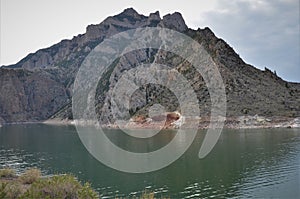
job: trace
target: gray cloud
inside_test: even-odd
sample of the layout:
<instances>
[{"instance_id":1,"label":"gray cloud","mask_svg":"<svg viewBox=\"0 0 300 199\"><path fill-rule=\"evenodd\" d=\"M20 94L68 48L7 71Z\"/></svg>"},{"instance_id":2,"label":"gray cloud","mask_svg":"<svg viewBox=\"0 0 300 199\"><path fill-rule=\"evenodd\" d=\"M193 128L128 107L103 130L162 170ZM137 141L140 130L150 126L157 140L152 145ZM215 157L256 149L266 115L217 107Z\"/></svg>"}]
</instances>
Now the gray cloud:
<instances>
[{"instance_id":1,"label":"gray cloud","mask_svg":"<svg viewBox=\"0 0 300 199\"><path fill-rule=\"evenodd\" d=\"M300 54L299 5L299 0L218 0L217 8L202 15L202 20L197 23L211 27L216 34L224 39L231 45L232 45L245 61L261 69L267 67L276 71L278 75L287 80L300 82Z\"/></svg>"}]
</instances>

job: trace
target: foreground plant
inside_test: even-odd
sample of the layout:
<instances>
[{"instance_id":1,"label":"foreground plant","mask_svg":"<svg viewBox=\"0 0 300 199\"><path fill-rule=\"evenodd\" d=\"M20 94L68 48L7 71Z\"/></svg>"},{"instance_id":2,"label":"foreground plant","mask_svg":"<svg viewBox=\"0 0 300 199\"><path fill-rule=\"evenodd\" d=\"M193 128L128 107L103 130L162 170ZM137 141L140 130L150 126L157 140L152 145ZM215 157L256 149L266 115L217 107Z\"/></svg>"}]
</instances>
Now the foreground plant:
<instances>
[{"instance_id":1,"label":"foreground plant","mask_svg":"<svg viewBox=\"0 0 300 199\"><path fill-rule=\"evenodd\" d=\"M62 175L45 178L42 178L40 170L36 169L30 169L20 176L16 176L12 170L4 170L6 171L0 170L1 177L0 180L0 199L5 198L19 198L23 199L28 198L47 198L52 199L56 198L65 199L94 199L99 198L98 193L92 189L89 183L82 184L72 175Z\"/></svg>"},{"instance_id":2,"label":"foreground plant","mask_svg":"<svg viewBox=\"0 0 300 199\"><path fill-rule=\"evenodd\" d=\"M21 198L74 198L91 199L98 198L98 194L92 189L89 183L85 183L83 186L74 176L70 175L62 175L60 176L54 176L50 178L44 179L40 179L32 184L31 186L24 194Z\"/></svg>"},{"instance_id":3,"label":"foreground plant","mask_svg":"<svg viewBox=\"0 0 300 199\"><path fill-rule=\"evenodd\" d=\"M0 169L0 199L24 199L31 198L33 199L37 198L58 199L96 199L101 198L96 191L92 189L91 185L88 183L83 184L74 176L69 174L63 175L58 175L50 177L41 177L41 172L37 169L29 169L23 174L18 177L13 169ZM161 197L155 197L155 194L152 192L144 191L141 196L136 197L142 199L148 199L163 198Z\"/></svg>"},{"instance_id":4,"label":"foreground plant","mask_svg":"<svg viewBox=\"0 0 300 199\"><path fill-rule=\"evenodd\" d=\"M0 169L0 178L11 178L16 177L16 174L14 170L9 168L3 168L5 169Z\"/></svg>"},{"instance_id":5,"label":"foreground plant","mask_svg":"<svg viewBox=\"0 0 300 199\"><path fill-rule=\"evenodd\" d=\"M19 181L20 180L22 184L31 184L38 180L41 176L41 171L38 169L31 169L27 170L24 174L19 177Z\"/></svg>"}]
</instances>

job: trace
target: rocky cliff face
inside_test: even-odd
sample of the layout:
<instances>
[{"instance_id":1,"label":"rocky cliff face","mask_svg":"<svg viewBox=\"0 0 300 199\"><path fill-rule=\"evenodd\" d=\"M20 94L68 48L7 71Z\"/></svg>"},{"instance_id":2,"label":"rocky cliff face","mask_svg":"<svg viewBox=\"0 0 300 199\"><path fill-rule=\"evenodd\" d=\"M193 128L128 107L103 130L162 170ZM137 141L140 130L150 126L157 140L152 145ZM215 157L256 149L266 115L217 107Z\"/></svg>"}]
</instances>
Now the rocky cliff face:
<instances>
[{"instance_id":1,"label":"rocky cliff face","mask_svg":"<svg viewBox=\"0 0 300 199\"><path fill-rule=\"evenodd\" d=\"M57 111L61 106L65 104L69 97L66 88L50 74L42 70L34 72L28 71L24 69L0 69L0 88L1 92L0 99L0 109L1 117L0 122L14 122L37 121L46 119Z\"/></svg>"},{"instance_id":2,"label":"rocky cliff face","mask_svg":"<svg viewBox=\"0 0 300 199\"><path fill-rule=\"evenodd\" d=\"M225 41L216 37L209 28L194 30L190 29L186 26L180 13L169 14L161 18L158 12L153 13L148 16L140 15L134 9L130 8L117 15L106 19L100 24L88 26L85 34L79 35L70 40L64 40L48 48L42 49L27 56L15 65L0 67L0 123L32 121L40 121L50 118L72 119L71 104L72 86L79 67L84 59L92 49L105 39L119 32L140 27L166 27L184 33L196 40L207 50L217 65L219 69L226 87L228 112L228 116L250 115L281 116L300 117L300 84L286 82L269 70L262 71L244 62ZM96 105L99 118L104 121L111 122L110 107L104 106L105 102L109 103L111 99L110 92L124 71L128 70L141 63L152 63L155 57L156 62L177 70L185 76L191 82L199 100L201 115L210 115L210 102L209 93L201 76L187 63L170 53L152 49L143 49L128 54L121 58L108 69L100 81L96 98ZM157 85L146 85L136 91L132 97L131 113L147 114L148 107L156 102L166 106L167 111L173 111L178 110L178 103L174 95L165 88Z\"/></svg>"}]
</instances>

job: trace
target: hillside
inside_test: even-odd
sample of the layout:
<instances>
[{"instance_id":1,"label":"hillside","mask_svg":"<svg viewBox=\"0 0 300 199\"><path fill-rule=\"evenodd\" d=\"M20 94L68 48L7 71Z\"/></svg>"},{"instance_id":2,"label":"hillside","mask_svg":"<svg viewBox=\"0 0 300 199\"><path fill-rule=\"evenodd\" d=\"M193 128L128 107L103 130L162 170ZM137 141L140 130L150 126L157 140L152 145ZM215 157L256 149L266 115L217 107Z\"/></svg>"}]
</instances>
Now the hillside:
<instances>
[{"instance_id":1,"label":"hillside","mask_svg":"<svg viewBox=\"0 0 300 199\"><path fill-rule=\"evenodd\" d=\"M162 27L172 29L183 33L197 41L203 46L217 65L225 85L227 97L227 116L258 115L270 117L300 117L300 83L292 83L284 81L273 72L267 68L263 71L256 68L244 62L234 50L223 40L216 37L212 31L208 28L194 30L187 27L180 13L169 14L161 18L158 11L147 16L138 14L134 9L130 8L115 16L109 17L99 24L87 26L86 33L76 36L70 40L64 40L48 48L42 49L30 54L14 65L0 67L0 123L26 122L43 121L49 119L72 119L72 87L77 72L82 62L92 49L105 39L117 33L127 30L142 27ZM96 97L97 114L104 123L114 123L109 107L103 104L109 104L111 99L110 92L124 71L129 70L140 63L152 63L155 57L159 57L156 62L177 70L189 80L198 97L201 116L210 116L210 96L204 81L200 74L188 63L171 53L153 49L142 49L125 55L111 65L99 82ZM131 104L131 114L147 115L148 106L159 103L165 106L167 111L180 111L176 97L167 89L161 86L148 84L136 91L132 97Z\"/></svg>"}]
</instances>

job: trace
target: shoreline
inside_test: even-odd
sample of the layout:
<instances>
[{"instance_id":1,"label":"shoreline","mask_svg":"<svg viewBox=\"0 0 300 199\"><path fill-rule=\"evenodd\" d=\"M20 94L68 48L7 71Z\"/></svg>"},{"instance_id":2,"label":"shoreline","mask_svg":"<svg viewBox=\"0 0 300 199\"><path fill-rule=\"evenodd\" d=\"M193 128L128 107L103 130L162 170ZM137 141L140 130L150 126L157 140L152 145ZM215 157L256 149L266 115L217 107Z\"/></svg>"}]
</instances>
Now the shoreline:
<instances>
[{"instance_id":1,"label":"shoreline","mask_svg":"<svg viewBox=\"0 0 300 199\"><path fill-rule=\"evenodd\" d=\"M254 115L256 116L247 116L231 117L227 117L224 123L224 127L222 128L229 129L248 129L271 128L300 128L300 117L293 118L289 117L278 117L280 116L268 117L270 118ZM177 129L181 127L184 129L184 123L189 123L188 121L183 123L183 125L177 126L173 123L166 125L162 122L138 122L130 121L130 122L120 127L116 124L110 124L102 125L101 128L112 129L130 129L134 130L153 129ZM33 124L37 124L58 125L56 126L65 125L71 125L75 126L75 121L71 120L49 119L50 120L42 121L18 122L0 124L0 128L7 125L14 125ZM210 117L203 117L198 119L198 129L208 129L210 122ZM77 125L88 126L95 126L100 127L97 122L91 121L79 121Z\"/></svg>"}]
</instances>

